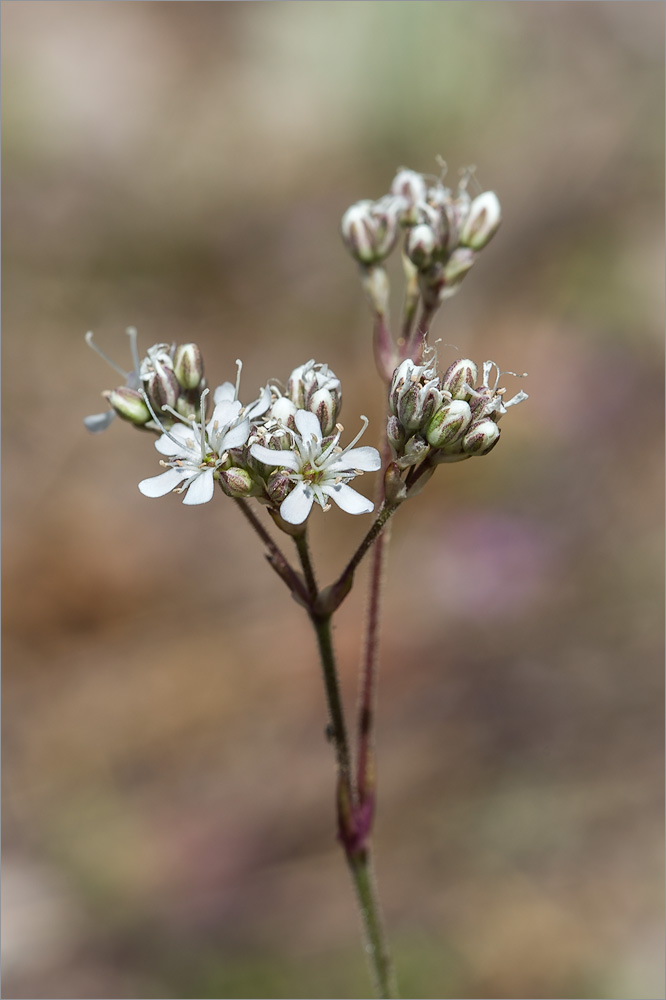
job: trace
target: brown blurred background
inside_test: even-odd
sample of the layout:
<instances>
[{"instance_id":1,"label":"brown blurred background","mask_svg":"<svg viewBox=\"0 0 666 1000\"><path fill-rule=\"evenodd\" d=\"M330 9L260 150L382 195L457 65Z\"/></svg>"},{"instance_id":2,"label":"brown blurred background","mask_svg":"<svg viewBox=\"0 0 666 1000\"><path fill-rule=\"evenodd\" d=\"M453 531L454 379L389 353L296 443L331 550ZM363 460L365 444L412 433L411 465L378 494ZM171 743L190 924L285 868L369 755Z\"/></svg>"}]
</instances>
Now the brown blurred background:
<instances>
[{"instance_id":1,"label":"brown blurred background","mask_svg":"<svg viewBox=\"0 0 666 1000\"><path fill-rule=\"evenodd\" d=\"M530 400L507 416L502 444L487 459L442 468L423 495L396 516L387 589L380 706L378 869L404 997L663 998L662 345L664 318L664 4L648 2L245 2L6 2L2 4L4 436L4 997L364 997L370 995L352 894L333 832L333 756L323 737L325 706L310 630L230 503L183 509L177 497L147 501L136 482L159 471L151 439L119 423L96 439L81 424L117 379L82 341L88 328L119 363L129 365L126 325L136 324L144 347L156 341L197 340L213 385L232 376L242 355L244 396L311 357L328 362L343 381L347 430L366 412L377 435L383 403L371 360L368 316L353 264L338 239L339 216L353 200L382 195L399 165L432 172L441 153L455 171L470 162L503 202L504 226L434 326L446 364L459 353L528 373ZM369 522L315 510L312 538L322 579L332 579ZM346 703L353 710L365 576L340 614L336 634Z\"/></svg>"}]
</instances>

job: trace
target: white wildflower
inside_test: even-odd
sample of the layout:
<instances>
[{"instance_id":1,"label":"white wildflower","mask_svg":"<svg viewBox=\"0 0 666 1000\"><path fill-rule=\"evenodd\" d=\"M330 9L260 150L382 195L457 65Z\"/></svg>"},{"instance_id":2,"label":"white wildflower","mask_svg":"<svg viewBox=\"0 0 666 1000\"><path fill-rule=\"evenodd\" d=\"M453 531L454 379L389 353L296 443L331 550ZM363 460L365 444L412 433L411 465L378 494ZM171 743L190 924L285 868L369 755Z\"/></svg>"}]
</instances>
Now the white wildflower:
<instances>
[{"instance_id":1,"label":"white wildflower","mask_svg":"<svg viewBox=\"0 0 666 1000\"><path fill-rule=\"evenodd\" d=\"M157 451L168 458L160 463L167 469L164 473L139 482L139 489L147 497L159 497L173 491L187 493L182 502L189 505L207 502L212 499L217 470L227 460L230 449L242 447L247 441L250 433L250 421L239 400L223 399L216 405L211 418L207 424L192 421L175 425L171 430L164 432L155 444ZM204 409L205 389L201 401L202 414Z\"/></svg>"},{"instance_id":2,"label":"white wildflower","mask_svg":"<svg viewBox=\"0 0 666 1000\"><path fill-rule=\"evenodd\" d=\"M255 443L251 446L250 453L257 460L270 468L287 470L286 477L296 485L280 505L280 515L287 523L300 524L307 519L315 499L325 511L330 508L329 500L333 500L342 510L352 514L370 513L375 505L347 484L357 475L364 471L378 471L382 465L379 453L374 447L354 447L368 425L367 419L363 417L364 427L348 447L342 451L338 445L342 428L338 425L337 435L330 441L324 442L320 424L315 414L305 410L298 410L294 418L298 434L293 432L293 449L276 451Z\"/></svg>"}]
</instances>

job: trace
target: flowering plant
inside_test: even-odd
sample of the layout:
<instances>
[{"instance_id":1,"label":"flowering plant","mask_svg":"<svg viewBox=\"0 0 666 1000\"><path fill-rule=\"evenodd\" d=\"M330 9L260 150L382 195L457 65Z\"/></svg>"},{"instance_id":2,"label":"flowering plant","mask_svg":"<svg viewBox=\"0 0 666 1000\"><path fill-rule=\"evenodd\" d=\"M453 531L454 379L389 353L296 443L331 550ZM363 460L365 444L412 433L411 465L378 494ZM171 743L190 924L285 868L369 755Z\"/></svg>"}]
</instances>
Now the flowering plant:
<instances>
[{"instance_id":1,"label":"flowering plant","mask_svg":"<svg viewBox=\"0 0 666 1000\"><path fill-rule=\"evenodd\" d=\"M330 716L329 731L337 760L337 833L357 891L378 996L397 997L397 987L381 917L372 863L371 837L376 800L374 753L374 705L377 681L381 581L392 514L424 488L439 466L486 455L500 442L499 422L509 408L528 398L521 390L505 402L500 370L493 361L484 362L480 381L476 364L468 358L456 359L441 374L427 336L438 308L456 291L501 222L498 197L489 190L470 197L471 171L466 171L455 193L438 180L403 168L396 174L389 193L376 201L361 200L343 214L342 239L356 261L373 316L373 347L377 369L386 389L387 416L380 447L357 446L369 420L346 447L341 446L342 383L327 365L310 360L294 369L283 383L271 378L250 404L239 399L241 361L235 382L224 382L214 390L212 413L202 355L196 344L156 344L140 359L135 329L128 330L134 368L126 373L98 348L89 332L85 339L124 378L124 385L103 393L111 408L106 412L85 418L86 425L93 433L107 428L116 414L136 427L157 435L155 445L163 471L138 483L141 494L153 498L179 492L189 507L213 500L216 484L237 506L266 549L267 560L307 612L316 634ZM361 675L356 747L353 754L339 686L331 630L331 619L352 588L356 568L368 552L372 553L369 603ZM322 589L317 583L306 530L315 503L327 512L333 505L352 515L374 514L374 520L337 580ZM383 262L401 241L406 293L399 334L394 338L389 317L389 281ZM301 569L297 571L268 530L252 500L264 506L278 530L292 537ZM350 484L365 472L378 474L374 503Z\"/></svg>"}]
</instances>

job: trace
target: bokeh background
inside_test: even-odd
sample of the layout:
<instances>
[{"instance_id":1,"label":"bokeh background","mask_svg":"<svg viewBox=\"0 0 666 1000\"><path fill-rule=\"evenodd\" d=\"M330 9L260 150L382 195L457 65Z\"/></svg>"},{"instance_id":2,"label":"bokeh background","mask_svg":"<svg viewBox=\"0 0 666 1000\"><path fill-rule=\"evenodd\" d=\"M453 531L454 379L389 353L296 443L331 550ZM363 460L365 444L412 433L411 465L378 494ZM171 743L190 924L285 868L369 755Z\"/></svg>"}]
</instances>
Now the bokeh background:
<instances>
[{"instance_id":1,"label":"bokeh background","mask_svg":"<svg viewBox=\"0 0 666 1000\"><path fill-rule=\"evenodd\" d=\"M151 439L118 422L101 438L86 434L81 418L104 407L98 394L117 380L82 341L86 329L122 364L129 364L125 326L137 325L143 342L194 340L202 346L211 383L232 377L240 354L246 395L310 357L328 362L343 380L348 430L367 412L376 434L384 402L372 367L368 315L355 270L338 237L339 217L353 200L382 195L399 165L434 172L438 153L456 170L474 162L482 185L500 193L503 228L434 325L443 362L462 354L528 373L529 402L510 412L500 446L486 460L445 467L395 521L387 587L380 701L378 870L403 996L663 998L662 343L664 320L664 4L648 2L143 2L6 2L2 4L4 442L3 961L5 997L364 997L370 995L352 893L333 834L333 756L323 737L325 706L309 623L271 572L231 503L184 509L176 496L149 502L137 491L137 481L158 471ZM313 543L321 577L332 579L367 525L336 511L312 516ZM365 581L363 575L335 630L346 704L353 711Z\"/></svg>"}]
</instances>

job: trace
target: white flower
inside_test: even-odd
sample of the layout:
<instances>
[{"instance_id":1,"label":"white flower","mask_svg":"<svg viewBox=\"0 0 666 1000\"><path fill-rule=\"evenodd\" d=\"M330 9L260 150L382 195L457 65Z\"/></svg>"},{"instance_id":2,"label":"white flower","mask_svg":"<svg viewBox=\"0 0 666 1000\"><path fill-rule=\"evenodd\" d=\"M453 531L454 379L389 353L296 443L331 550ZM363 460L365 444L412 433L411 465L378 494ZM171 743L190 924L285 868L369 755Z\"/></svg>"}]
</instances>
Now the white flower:
<instances>
[{"instance_id":1,"label":"white flower","mask_svg":"<svg viewBox=\"0 0 666 1000\"><path fill-rule=\"evenodd\" d=\"M139 490L147 497L160 497L172 491L187 493L182 502L189 505L204 503L212 500L216 470L225 462L229 449L241 447L246 443L250 433L250 422L238 400L223 399L216 405L209 423L199 425L193 421L186 424L177 424L169 431L165 431L155 444L157 451L169 459L160 463L168 469L164 473L139 482ZM202 395L201 406L203 411L206 389Z\"/></svg>"},{"instance_id":2,"label":"white flower","mask_svg":"<svg viewBox=\"0 0 666 1000\"><path fill-rule=\"evenodd\" d=\"M340 429L331 442L324 443L319 422L315 414L305 410L298 410L294 417L298 434L292 432L294 447L290 450L275 451L254 443L250 449L251 456L272 469L290 470L286 477L296 485L280 505L280 515L287 523L300 524L307 519L315 499L325 511L330 508L330 498L343 510L352 514L370 513L374 508L374 504L346 484L362 471L378 471L382 465L379 453L374 447L353 447L367 427L368 421L364 417L364 427L351 444L344 451L338 447Z\"/></svg>"}]
</instances>

